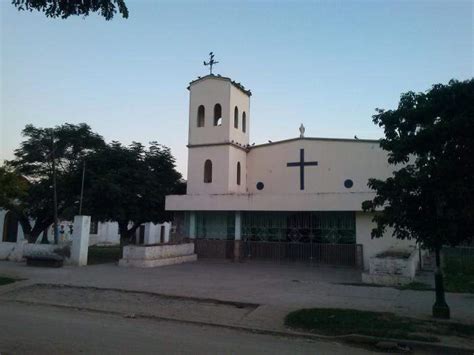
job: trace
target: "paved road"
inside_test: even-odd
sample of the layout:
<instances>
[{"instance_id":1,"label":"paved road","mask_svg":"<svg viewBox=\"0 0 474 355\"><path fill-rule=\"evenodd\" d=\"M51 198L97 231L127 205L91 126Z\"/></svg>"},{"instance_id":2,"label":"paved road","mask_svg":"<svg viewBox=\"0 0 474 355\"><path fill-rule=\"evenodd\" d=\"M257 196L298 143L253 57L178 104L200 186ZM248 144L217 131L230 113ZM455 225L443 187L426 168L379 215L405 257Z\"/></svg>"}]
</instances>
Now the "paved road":
<instances>
[{"instance_id":1,"label":"paved road","mask_svg":"<svg viewBox=\"0 0 474 355\"><path fill-rule=\"evenodd\" d=\"M222 328L192 325L176 322L125 318L120 316L64 309L48 306L27 305L10 302L0 303L0 354L74 354L81 353L91 354L95 353L132 354L245 354L370 354L369 351L331 342L318 342L301 339L278 337L244 332Z\"/></svg>"}]
</instances>

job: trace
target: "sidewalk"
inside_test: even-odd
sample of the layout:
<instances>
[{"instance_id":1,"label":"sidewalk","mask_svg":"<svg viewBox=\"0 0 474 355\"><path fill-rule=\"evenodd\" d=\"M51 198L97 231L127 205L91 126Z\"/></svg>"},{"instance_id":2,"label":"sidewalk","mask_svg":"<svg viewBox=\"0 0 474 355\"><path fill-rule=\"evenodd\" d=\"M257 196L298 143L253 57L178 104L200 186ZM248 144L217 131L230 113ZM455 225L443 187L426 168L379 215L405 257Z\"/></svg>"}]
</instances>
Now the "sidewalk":
<instances>
[{"instance_id":1,"label":"sidewalk","mask_svg":"<svg viewBox=\"0 0 474 355\"><path fill-rule=\"evenodd\" d=\"M332 307L391 312L405 316L429 318L435 294L429 291L403 291L391 288L348 286L339 283L355 283L360 281L360 272L352 269L321 267L311 267L299 265L282 265L271 263L234 263L226 261L197 261L199 262L150 269L122 268L112 264L93 265L81 268L67 267L56 269L31 268L22 263L0 262L0 274L27 279L29 283L60 284L152 292L167 295L215 299L236 302L243 302L275 307L286 311L311 307ZM474 295L447 293L447 301L450 306L453 320L474 323ZM5 291L3 286L0 293Z\"/></svg>"},{"instance_id":2,"label":"sidewalk","mask_svg":"<svg viewBox=\"0 0 474 355\"><path fill-rule=\"evenodd\" d=\"M188 323L219 326L256 332L302 336L285 327L284 318L291 311L303 308L328 307L392 312L401 315L429 319L435 292L425 291L402 291L390 288L349 286L340 283L360 283L360 272L352 269L259 263L235 263L224 261L197 261L199 262L150 269L122 268L112 264L106 264L83 267L66 267L58 269L28 267L23 263L0 262L0 275L26 279L0 287L0 302L7 304L41 305L86 310L102 313L108 313L131 317L176 320ZM474 322L474 294L447 294L447 301L451 308L453 320L470 323ZM467 349L474 348L473 339L444 337L442 344Z\"/></svg>"}]
</instances>

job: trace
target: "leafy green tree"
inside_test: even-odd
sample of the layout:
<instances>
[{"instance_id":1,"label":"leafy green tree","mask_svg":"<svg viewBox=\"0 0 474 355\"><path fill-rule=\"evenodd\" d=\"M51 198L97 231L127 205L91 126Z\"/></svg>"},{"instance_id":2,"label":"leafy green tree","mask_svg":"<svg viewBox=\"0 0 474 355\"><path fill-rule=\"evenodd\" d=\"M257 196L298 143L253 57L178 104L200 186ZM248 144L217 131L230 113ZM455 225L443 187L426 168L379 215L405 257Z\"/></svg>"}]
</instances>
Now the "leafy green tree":
<instances>
[{"instance_id":1,"label":"leafy green tree","mask_svg":"<svg viewBox=\"0 0 474 355\"><path fill-rule=\"evenodd\" d=\"M69 218L77 212L77 203L81 185L80 176L83 162L87 156L97 149L105 145L102 137L92 131L87 124L66 124L52 128L38 128L28 124L22 132L26 138L15 152L15 159L7 162L8 173L3 173L4 178L11 178L10 174L23 177L27 182L25 189L19 190L1 191L0 207L12 211L18 218L23 229L25 237L29 242L35 242L40 234L53 223L54 216L53 189L53 160L56 166L57 192L58 200L57 207L59 216L63 218Z\"/></svg>"},{"instance_id":2,"label":"leafy green tree","mask_svg":"<svg viewBox=\"0 0 474 355\"><path fill-rule=\"evenodd\" d=\"M7 166L0 167L0 208L11 211L19 220L23 213L19 213L23 208L21 201L27 196L30 185L26 179L16 173L12 169Z\"/></svg>"},{"instance_id":3,"label":"leafy green tree","mask_svg":"<svg viewBox=\"0 0 474 355\"><path fill-rule=\"evenodd\" d=\"M129 13L125 3L123 0L12 0L12 4L19 10L22 11L26 10L31 11L36 10L44 13L47 17L67 19L70 16L88 16L91 12L95 13L96 12L107 20L111 20L118 11L124 18L128 18Z\"/></svg>"},{"instance_id":4,"label":"leafy green tree","mask_svg":"<svg viewBox=\"0 0 474 355\"><path fill-rule=\"evenodd\" d=\"M89 157L87 161L86 179L84 203L86 212L101 221L118 221L121 245L122 246L130 241L141 224L147 222L157 223L169 220L170 215L165 210L165 195L183 191L183 184L181 174L175 170L175 160L169 149L155 142L151 142L148 148L136 142L127 147L117 142L113 142Z\"/></svg>"},{"instance_id":5,"label":"leafy green tree","mask_svg":"<svg viewBox=\"0 0 474 355\"><path fill-rule=\"evenodd\" d=\"M363 210L375 212L373 219L377 226L372 232L372 237L383 237L387 227L392 227L394 236L400 239L414 239L423 247L434 251L436 255L435 281L436 285L436 301L433 307L433 316L449 318L449 308L445 302L442 271L440 265L440 251L444 245L455 246L473 239L474 233L474 79L461 82L453 80L447 85L435 85L425 93L408 92L402 95L397 109L391 110L377 109L377 113L373 116L373 122L384 128L385 136L379 145L388 152L388 162L399 167L390 178L384 180L370 179L368 184L376 193L376 197L371 201L364 201Z\"/></svg>"},{"instance_id":6,"label":"leafy green tree","mask_svg":"<svg viewBox=\"0 0 474 355\"><path fill-rule=\"evenodd\" d=\"M28 187L28 183L26 179L20 176L6 166L0 168L0 206L6 206L11 203L14 204L16 200L18 200L25 197L27 193Z\"/></svg>"}]
</instances>

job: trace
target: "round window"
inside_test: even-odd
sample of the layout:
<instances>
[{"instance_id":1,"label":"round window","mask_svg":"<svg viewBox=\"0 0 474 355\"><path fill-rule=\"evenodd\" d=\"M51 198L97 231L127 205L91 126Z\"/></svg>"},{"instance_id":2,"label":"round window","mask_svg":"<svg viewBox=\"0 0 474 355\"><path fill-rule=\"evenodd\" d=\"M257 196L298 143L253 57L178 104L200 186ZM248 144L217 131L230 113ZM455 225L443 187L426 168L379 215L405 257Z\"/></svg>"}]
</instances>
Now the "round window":
<instances>
[{"instance_id":1,"label":"round window","mask_svg":"<svg viewBox=\"0 0 474 355\"><path fill-rule=\"evenodd\" d=\"M256 185L257 190L263 190L264 186L263 182L258 182Z\"/></svg>"},{"instance_id":2,"label":"round window","mask_svg":"<svg viewBox=\"0 0 474 355\"><path fill-rule=\"evenodd\" d=\"M350 179L346 179L344 182L344 186L347 188L351 188L353 185L353 181Z\"/></svg>"}]
</instances>

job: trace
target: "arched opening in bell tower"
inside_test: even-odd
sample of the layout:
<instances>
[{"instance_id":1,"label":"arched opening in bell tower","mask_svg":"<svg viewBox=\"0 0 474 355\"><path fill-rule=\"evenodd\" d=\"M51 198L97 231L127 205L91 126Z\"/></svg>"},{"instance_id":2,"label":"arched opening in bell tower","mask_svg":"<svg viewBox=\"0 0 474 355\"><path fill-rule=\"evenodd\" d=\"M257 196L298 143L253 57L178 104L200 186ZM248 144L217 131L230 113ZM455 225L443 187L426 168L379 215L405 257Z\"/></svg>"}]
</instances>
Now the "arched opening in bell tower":
<instances>
[{"instance_id":1,"label":"arched opening in bell tower","mask_svg":"<svg viewBox=\"0 0 474 355\"><path fill-rule=\"evenodd\" d=\"M205 109L203 105L200 105L198 109L197 120L197 127L204 127L205 123Z\"/></svg>"},{"instance_id":2,"label":"arched opening in bell tower","mask_svg":"<svg viewBox=\"0 0 474 355\"><path fill-rule=\"evenodd\" d=\"M235 106L234 113L234 128L238 129L238 114L239 116L238 108L239 107Z\"/></svg>"},{"instance_id":3,"label":"arched opening in bell tower","mask_svg":"<svg viewBox=\"0 0 474 355\"><path fill-rule=\"evenodd\" d=\"M237 185L241 185L241 165L239 161L237 164Z\"/></svg>"},{"instance_id":4,"label":"arched opening in bell tower","mask_svg":"<svg viewBox=\"0 0 474 355\"><path fill-rule=\"evenodd\" d=\"M211 183L212 181L212 161L208 159L205 161L204 168L204 183Z\"/></svg>"},{"instance_id":5,"label":"arched opening in bell tower","mask_svg":"<svg viewBox=\"0 0 474 355\"><path fill-rule=\"evenodd\" d=\"M220 104L216 104L214 107L214 126L221 126L222 124L222 108Z\"/></svg>"}]
</instances>

